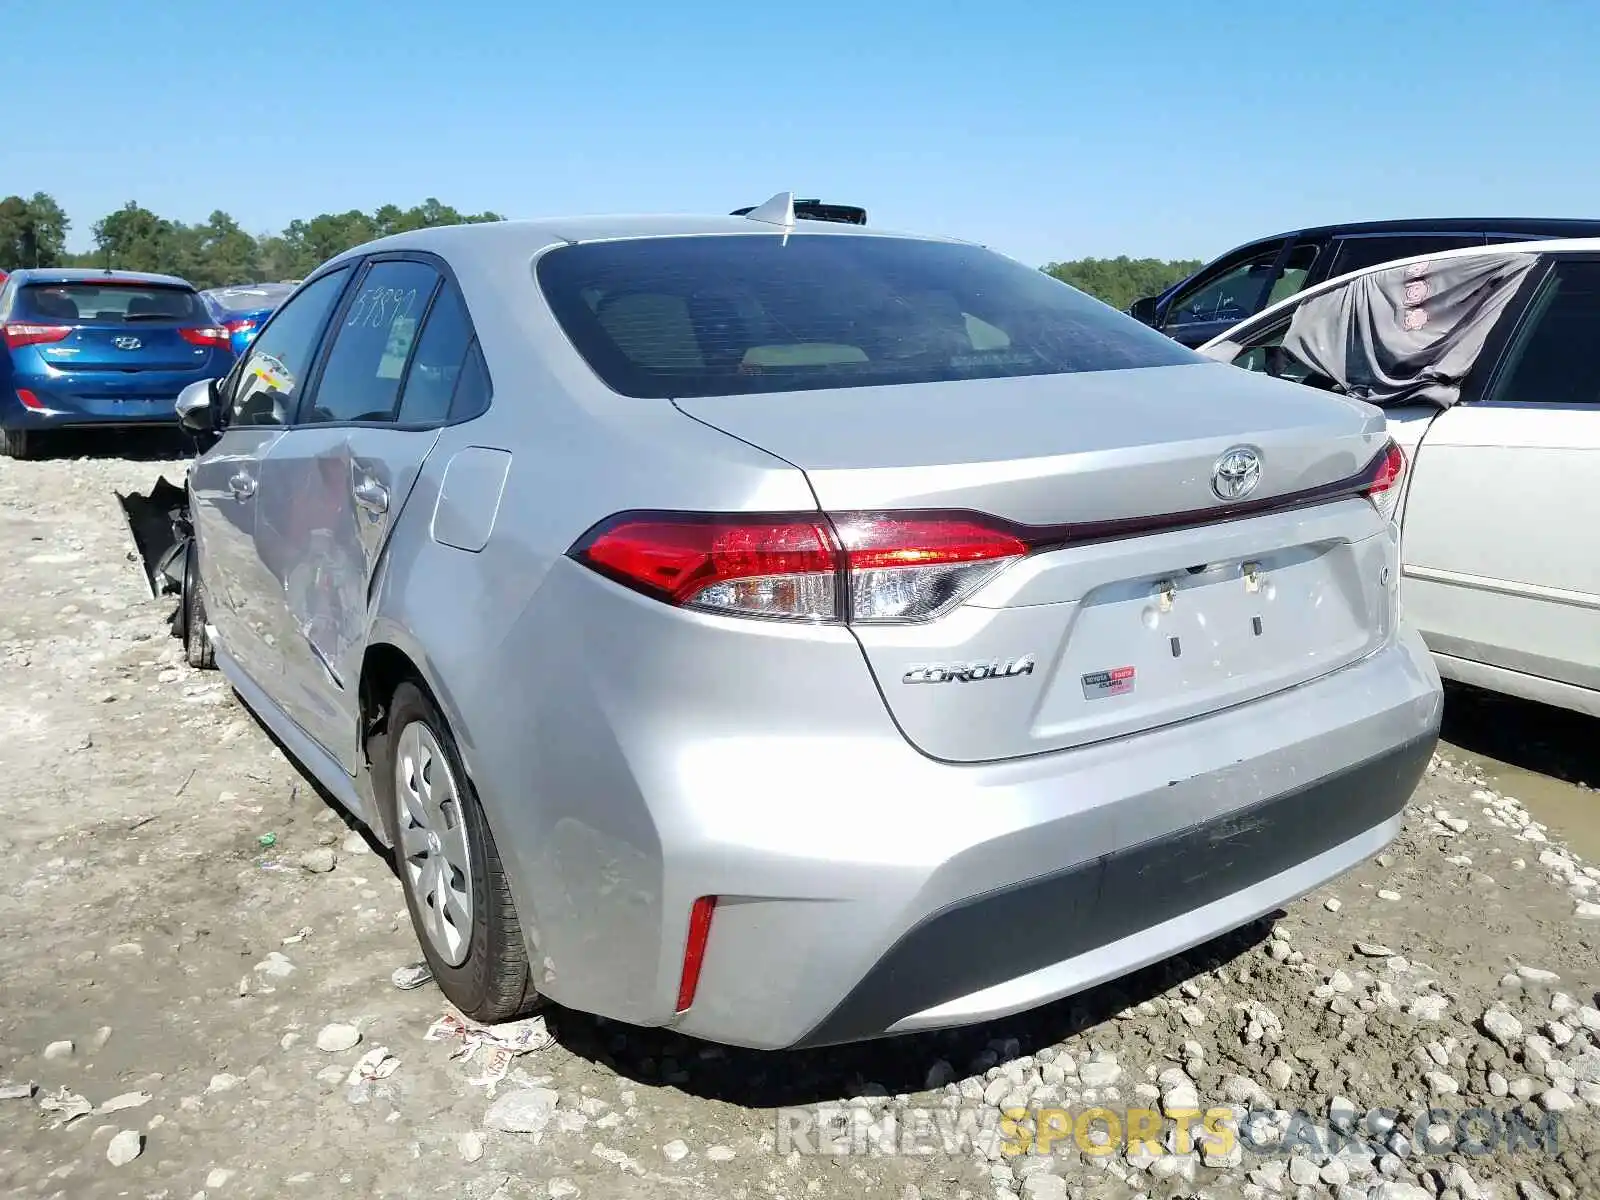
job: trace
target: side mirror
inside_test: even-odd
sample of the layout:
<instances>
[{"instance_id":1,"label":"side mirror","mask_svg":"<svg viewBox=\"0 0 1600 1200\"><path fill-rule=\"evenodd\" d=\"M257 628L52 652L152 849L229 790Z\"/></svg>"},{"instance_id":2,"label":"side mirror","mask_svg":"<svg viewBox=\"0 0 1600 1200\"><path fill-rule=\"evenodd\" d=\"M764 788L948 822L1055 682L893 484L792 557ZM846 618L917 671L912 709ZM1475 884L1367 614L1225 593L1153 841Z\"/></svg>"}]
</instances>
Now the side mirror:
<instances>
[{"instance_id":1,"label":"side mirror","mask_svg":"<svg viewBox=\"0 0 1600 1200\"><path fill-rule=\"evenodd\" d=\"M1129 314L1141 322L1154 327L1159 317L1156 297L1145 297L1134 301L1128 310Z\"/></svg>"},{"instance_id":2,"label":"side mirror","mask_svg":"<svg viewBox=\"0 0 1600 1200\"><path fill-rule=\"evenodd\" d=\"M181 391L175 404L180 426L190 434L203 435L212 432L215 426L216 379L207 379L190 384Z\"/></svg>"}]
</instances>

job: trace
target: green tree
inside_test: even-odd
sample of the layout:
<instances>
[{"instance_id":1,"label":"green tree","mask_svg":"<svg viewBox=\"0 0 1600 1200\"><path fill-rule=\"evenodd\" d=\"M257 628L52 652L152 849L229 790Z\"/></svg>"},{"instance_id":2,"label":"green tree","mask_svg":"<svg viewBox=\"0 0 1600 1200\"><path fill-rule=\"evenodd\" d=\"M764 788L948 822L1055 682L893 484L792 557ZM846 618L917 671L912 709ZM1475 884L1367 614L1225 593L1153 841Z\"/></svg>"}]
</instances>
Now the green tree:
<instances>
[{"instance_id":1,"label":"green tree","mask_svg":"<svg viewBox=\"0 0 1600 1200\"><path fill-rule=\"evenodd\" d=\"M46 267L60 265L65 255L66 233L71 224L57 201L47 193L37 192L27 200L15 195L0 200L0 269L10 270L22 267Z\"/></svg>"},{"instance_id":2,"label":"green tree","mask_svg":"<svg viewBox=\"0 0 1600 1200\"><path fill-rule=\"evenodd\" d=\"M1201 260L1165 260L1119 256L1115 258L1090 258L1047 264L1043 271L1119 309L1125 310L1137 299L1158 294L1173 283L1191 274L1202 265Z\"/></svg>"},{"instance_id":3,"label":"green tree","mask_svg":"<svg viewBox=\"0 0 1600 1200\"><path fill-rule=\"evenodd\" d=\"M165 271L178 264L179 251L173 223L144 208L133 201L128 201L122 208L95 223L92 230L98 253L99 264L105 268L144 271Z\"/></svg>"}]
</instances>

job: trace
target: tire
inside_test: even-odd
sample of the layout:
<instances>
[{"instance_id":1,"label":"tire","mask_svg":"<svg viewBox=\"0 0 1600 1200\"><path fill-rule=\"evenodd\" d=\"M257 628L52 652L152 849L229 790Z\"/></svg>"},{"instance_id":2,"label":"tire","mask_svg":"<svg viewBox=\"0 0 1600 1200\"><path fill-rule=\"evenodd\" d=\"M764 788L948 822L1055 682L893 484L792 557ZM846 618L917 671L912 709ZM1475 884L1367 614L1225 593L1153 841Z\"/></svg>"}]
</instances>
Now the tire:
<instances>
[{"instance_id":1,"label":"tire","mask_svg":"<svg viewBox=\"0 0 1600 1200\"><path fill-rule=\"evenodd\" d=\"M39 439L28 429L2 429L0 433L0 455L15 459L29 459L37 453Z\"/></svg>"},{"instance_id":2,"label":"tire","mask_svg":"<svg viewBox=\"0 0 1600 1200\"><path fill-rule=\"evenodd\" d=\"M506 1022L528 1014L537 1003L524 938L498 850L448 726L431 697L413 682L402 683L394 692L383 737L374 741L374 790L394 845L395 864L422 952L443 994L463 1014L482 1023ZM413 817L414 808L428 806L414 777L421 774L431 781L436 801L449 792L454 796L431 811L440 840L465 851L469 869L462 878L438 843L414 856L408 853L407 833L413 849L427 831ZM463 924L436 918L446 886L458 900L463 893L471 898L470 919ZM441 866L452 877L431 874Z\"/></svg>"},{"instance_id":3,"label":"tire","mask_svg":"<svg viewBox=\"0 0 1600 1200\"><path fill-rule=\"evenodd\" d=\"M185 552L182 594L183 618L182 623L185 657L190 666L201 669L215 669L215 649L206 630L206 613L200 587L199 557L197 546L192 537Z\"/></svg>"}]
</instances>

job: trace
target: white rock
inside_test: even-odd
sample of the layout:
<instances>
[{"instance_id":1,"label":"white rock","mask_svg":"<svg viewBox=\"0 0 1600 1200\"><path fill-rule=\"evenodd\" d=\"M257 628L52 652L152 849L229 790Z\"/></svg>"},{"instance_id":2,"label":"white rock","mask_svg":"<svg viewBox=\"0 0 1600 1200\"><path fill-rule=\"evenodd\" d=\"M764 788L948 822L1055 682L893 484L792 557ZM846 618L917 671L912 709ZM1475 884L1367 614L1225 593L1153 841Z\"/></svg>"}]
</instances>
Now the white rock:
<instances>
[{"instance_id":1,"label":"white rock","mask_svg":"<svg viewBox=\"0 0 1600 1200\"><path fill-rule=\"evenodd\" d=\"M1575 914L1576 918L1588 920L1600 919L1600 903L1583 900L1579 900L1576 904Z\"/></svg>"},{"instance_id":2,"label":"white rock","mask_svg":"<svg viewBox=\"0 0 1600 1200\"><path fill-rule=\"evenodd\" d=\"M1454 1095L1459 1092L1460 1088L1457 1080L1447 1073L1435 1071L1425 1073L1423 1078L1431 1093L1436 1096Z\"/></svg>"},{"instance_id":3,"label":"white rock","mask_svg":"<svg viewBox=\"0 0 1600 1200\"><path fill-rule=\"evenodd\" d=\"M731 1161L735 1156L735 1151L725 1145L713 1145L706 1150L706 1158L713 1162L724 1162Z\"/></svg>"},{"instance_id":4,"label":"white rock","mask_svg":"<svg viewBox=\"0 0 1600 1200\"><path fill-rule=\"evenodd\" d=\"M1121 1078L1122 1068L1113 1061L1097 1061L1091 1060L1080 1065L1078 1073L1083 1086L1097 1088L1108 1087L1114 1084Z\"/></svg>"},{"instance_id":5,"label":"white rock","mask_svg":"<svg viewBox=\"0 0 1600 1200\"><path fill-rule=\"evenodd\" d=\"M686 1143L680 1139L675 1139L662 1146L661 1151L663 1156L667 1161L675 1163L680 1162L689 1155L690 1151Z\"/></svg>"},{"instance_id":6,"label":"white rock","mask_svg":"<svg viewBox=\"0 0 1600 1200\"><path fill-rule=\"evenodd\" d=\"M296 968L290 960L280 952L274 951L267 954L263 961L255 965L254 971L270 978L285 978L294 972Z\"/></svg>"},{"instance_id":7,"label":"white rock","mask_svg":"<svg viewBox=\"0 0 1600 1200\"><path fill-rule=\"evenodd\" d=\"M1451 816L1444 816L1440 818L1441 823L1454 832L1459 833L1465 832L1469 827L1469 822L1463 818Z\"/></svg>"},{"instance_id":8,"label":"white rock","mask_svg":"<svg viewBox=\"0 0 1600 1200\"><path fill-rule=\"evenodd\" d=\"M1392 902L1401 900L1401 894L1391 889L1379 889L1376 894L1380 900Z\"/></svg>"},{"instance_id":9,"label":"white rock","mask_svg":"<svg viewBox=\"0 0 1600 1200\"><path fill-rule=\"evenodd\" d=\"M1488 1010L1483 1017L1483 1026L1486 1032L1505 1049L1510 1050L1523 1035L1523 1028L1519 1020L1503 1008L1494 1007Z\"/></svg>"},{"instance_id":10,"label":"white rock","mask_svg":"<svg viewBox=\"0 0 1600 1200\"><path fill-rule=\"evenodd\" d=\"M150 1102L153 1097L150 1093L142 1091L135 1091L120 1094L107 1100L100 1105L97 1111L101 1114L106 1114L142 1106Z\"/></svg>"},{"instance_id":11,"label":"white rock","mask_svg":"<svg viewBox=\"0 0 1600 1200\"><path fill-rule=\"evenodd\" d=\"M1593 1107L1600 1108L1600 1083L1582 1081L1576 1083L1575 1090L1577 1097Z\"/></svg>"},{"instance_id":12,"label":"white rock","mask_svg":"<svg viewBox=\"0 0 1600 1200\"><path fill-rule=\"evenodd\" d=\"M1363 956L1388 958L1396 954L1392 949L1382 944L1362 942L1354 943L1355 950Z\"/></svg>"},{"instance_id":13,"label":"white rock","mask_svg":"<svg viewBox=\"0 0 1600 1200\"><path fill-rule=\"evenodd\" d=\"M1600 1033L1600 1009L1590 1005L1584 1005L1578 1009L1577 1016L1582 1027L1592 1033Z\"/></svg>"},{"instance_id":14,"label":"white rock","mask_svg":"<svg viewBox=\"0 0 1600 1200\"><path fill-rule=\"evenodd\" d=\"M1392 1179L1376 1186L1368 1194L1369 1200L1434 1200L1434 1193L1427 1189L1406 1181Z\"/></svg>"},{"instance_id":15,"label":"white rock","mask_svg":"<svg viewBox=\"0 0 1600 1200\"><path fill-rule=\"evenodd\" d=\"M44 1051L44 1058L48 1060L57 1060L71 1057L75 1051L75 1043L70 1040L60 1040L48 1044Z\"/></svg>"},{"instance_id":16,"label":"white rock","mask_svg":"<svg viewBox=\"0 0 1600 1200\"><path fill-rule=\"evenodd\" d=\"M563 1177L557 1177L549 1180L547 1184L547 1194L551 1200L562 1200L579 1195L580 1190L575 1183Z\"/></svg>"},{"instance_id":17,"label":"white rock","mask_svg":"<svg viewBox=\"0 0 1600 1200\"><path fill-rule=\"evenodd\" d=\"M336 867L336 857L334 851L328 847L318 847L307 851L298 858L299 865L307 872L320 874L331 872Z\"/></svg>"},{"instance_id":18,"label":"white rock","mask_svg":"<svg viewBox=\"0 0 1600 1200\"><path fill-rule=\"evenodd\" d=\"M1335 970L1329 978L1328 985L1334 993L1339 994L1348 993L1354 989L1354 982L1348 974L1341 970Z\"/></svg>"},{"instance_id":19,"label":"white rock","mask_svg":"<svg viewBox=\"0 0 1600 1200\"><path fill-rule=\"evenodd\" d=\"M206 1185L207 1189L219 1189L225 1186L235 1173L231 1170L222 1168L216 1168L207 1174Z\"/></svg>"},{"instance_id":20,"label":"white rock","mask_svg":"<svg viewBox=\"0 0 1600 1200\"><path fill-rule=\"evenodd\" d=\"M1267 1066L1267 1075L1274 1088L1280 1091L1288 1087L1293 1077L1293 1069L1288 1062L1281 1058L1276 1058Z\"/></svg>"},{"instance_id":21,"label":"white rock","mask_svg":"<svg viewBox=\"0 0 1600 1200\"><path fill-rule=\"evenodd\" d=\"M1318 1166L1309 1158L1297 1155L1290 1158L1288 1171L1290 1180L1298 1186L1307 1187L1314 1185L1319 1182L1320 1174Z\"/></svg>"},{"instance_id":22,"label":"white rock","mask_svg":"<svg viewBox=\"0 0 1600 1200\"><path fill-rule=\"evenodd\" d=\"M1059 1177L1051 1174L1035 1174L1029 1176L1023 1181L1022 1194L1027 1200L1067 1200L1068 1194L1065 1181Z\"/></svg>"},{"instance_id":23,"label":"white rock","mask_svg":"<svg viewBox=\"0 0 1600 1200\"><path fill-rule=\"evenodd\" d=\"M1324 906L1326 910L1332 913L1337 913L1342 907L1341 901L1335 897L1330 897L1325 901Z\"/></svg>"},{"instance_id":24,"label":"white rock","mask_svg":"<svg viewBox=\"0 0 1600 1200\"><path fill-rule=\"evenodd\" d=\"M1539 1094L1537 1098L1538 1102L1546 1111L1555 1112L1565 1112L1575 1107L1577 1102L1573 1096L1559 1089L1551 1088Z\"/></svg>"},{"instance_id":25,"label":"white rock","mask_svg":"<svg viewBox=\"0 0 1600 1200\"><path fill-rule=\"evenodd\" d=\"M1505 1077L1498 1072L1492 1071L1487 1074L1487 1085L1490 1095L1495 1098L1505 1098L1509 1092L1509 1084Z\"/></svg>"},{"instance_id":26,"label":"white rock","mask_svg":"<svg viewBox=\"0 0 1600 1200\"><path fill-rule=\"evenodd\" d=\"M220 1073L213 1076L205 1089L208 1094L216 1094L226 1092L235 1089L242 1082L240 1078L229 1073Z\"/></svg>"},{"instance_id":27,"label":"white rock","mask_svg":"<svg viewBox=\"0 0 1600 1200\"><path fill-rule=\"evenodd\" d=\"M317 1035L316 1042L318 1049L326 1053L340 1053L350 1050L360 1043L362 1036L359 1030L354 1025L345 1023L330 1023L322 1028Z\"/></svg>"},{"instance_id":28,"label":"white rock","mask_svg":"<svg viewBox=\"0 0 1600 1200\"><path fill-rule=\"evenodd\" d=\"M1570 1043L1576 1034L1566 1023L1559 1021L1549 1021L1544 1027L1546 1035L1557 1047L1564 1047Z\"/></svg>"},{"instance_id":29,"label":"white rock","mask_svg":"<svg viewBox=\"0 0 1600 1200\"><path fill-rule=\"evenodd\" d=\"M458 1151L462 1159L468 1163L474 1163L480 1160L485 1152L485 1141L482 1135L475 1131L465 1131L457 1139Z\"/></svg>"},{"instance_id":30,"label":"white rock","mask_svg":"<svg viewBox=\"0 0 1600 1200\"><path fill-rule=\"evenodd\" d=\"M1440 995L1426 994L1415 997L1406 1008L1407 1014L1419 1020L1436 1022L1444 1019L1449 1003L1448 998Z\"/></svg>"},{"instance_id":31,"label":"white rock","mask_svg":"<svg viewBox=\"0 0 1600 1200\"><path fill-rule=\"evenodd\" d=\"M120 1167L131 1163L141 1155L144 1147L144 1138L137 1130L122 1130L113 1136L107 1146L106 1153L107 1160L113 1167Z\"/></svg>"},{"instance_id":32,"label":"white rock","mask_svg":"<svg viewBox=\"0 0 1600 1200\"><path fill-rule=\"evenodd\" d=\"M1320 1179L1325 1184L1332 1187L1338 1187L1348 1183L1350 1179L1350 1172L1347 1163L1340 1159L1336 1158L1323 1165L1319 1173Z\"/></svg>"},{"instance_id":33,"label":"white rock","mask_svg":"<svg viewBox=\"0 0 1600 1200\"><path fill-rule=\"evenodd\" d=\"M1560 975L1556 972L1524 965L1517 965L1516 974L1525 981L1536 983L1554 983L1560 981Z\"/></svg>"},{"instance_id":34,"label":"white rock","mask_svg":"<svg viewBox=\"0 0 1600 1200\"><path fill-rule=\"evenodd\" d=\"M558 1092L543 1087L514 1090L501 1095L490 1107L485 1116L486 1127L504 1132L542 1135L554 1112L559 1099Z\"/></svg>"},{"instance_id":35,"label":"white rock","mask_svg":"<svg viewBox=\"0 0 1600 1200\"><path fill-rule=\"evenodd\" d=\"M346 835L340 847L345 854L356 855L368 852L369 847L365 839L359 832L351 831Z\"/></svg>"}]
</instances>

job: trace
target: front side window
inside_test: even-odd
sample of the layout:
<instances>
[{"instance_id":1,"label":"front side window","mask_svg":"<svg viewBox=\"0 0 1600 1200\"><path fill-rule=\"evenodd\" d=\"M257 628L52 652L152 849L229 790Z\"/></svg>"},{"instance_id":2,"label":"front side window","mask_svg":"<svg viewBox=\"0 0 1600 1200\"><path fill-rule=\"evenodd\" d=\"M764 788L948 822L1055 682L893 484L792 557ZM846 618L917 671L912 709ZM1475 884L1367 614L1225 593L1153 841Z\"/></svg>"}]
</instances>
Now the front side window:
<instances>
[{"instance_id":1,"label":"front side window","mask_svg":"<svg viewBox=\"0 0 1600 1200\"><path fill-rule=\"evenodd\" d=\"M387 260L373 266L359 284L355 296L343 316L316 391L313 407L301 419L308 423L353 422L386 422L395 421L401 386L422 319L440 279L439 271L425 263Z\"/></svg>"},{"instance_id":2,"label":"front side window","mask_svg":"<svg viewBox=\"0 0 1600 1200\"><path fill-rule=\"evenodd\" d=\"M1224 321L1242 321L1260 310L1263 298L1268 290L1283 243L1279 242L1261 249L1247 258L1224 269L1218 274L1196 281L1169 302L1161 327L1166 329L1196 324Z\"/></svg>"},{"instance_id":3,"label":"front side window","mask_svg":"<svg viewBox=\"0 0 1600 1200\"><path fill-rule=\"evenodd\" d=\"M350 268L342 267L312 282L280 308L253 343L238 372L228 424L243 425L287 425L293 421L301 390L309 374L326 325L348 279Z\"/></svg>"},{"instance_id":4,"label":"front side window","mask_svg":"<svg viewBox=\"0 0 1600 1200\"><path fill-rule=\"evenodd\" d=\"M1300 292L1304 288L1310 272L1315 263L1320 247L1315 243L1299 243L1292 248L1277 269L1269 292L1262 308L1266 308Z\"/></svg>"},{"instance_id":5,"label":"front side window","mask_svg":"<svg viewBox=\"0 0 1600 1200\"><path fill-rule=\"evenodd\" d=\"M630 239L560 247L541 257L536 274L545 298L573 345L606 385L625 395L657 399L1042 375L1194 363L1206 360L1133 319L1042 273L980 247L905 238L792 233Z\"/></svg>"},{"instance_id":6,"label":"front side window","mask_svg":"<svg viewBox=\"0 0 1600 1200\"><path fill-rule=\"evenodd\" d=\"M1593 332L1600 327L1600 261L1556 261L1514 340L1489 398L1493 402L1556 405L1600 403L1600 350Z\"/></svg>"}]
</instances>

